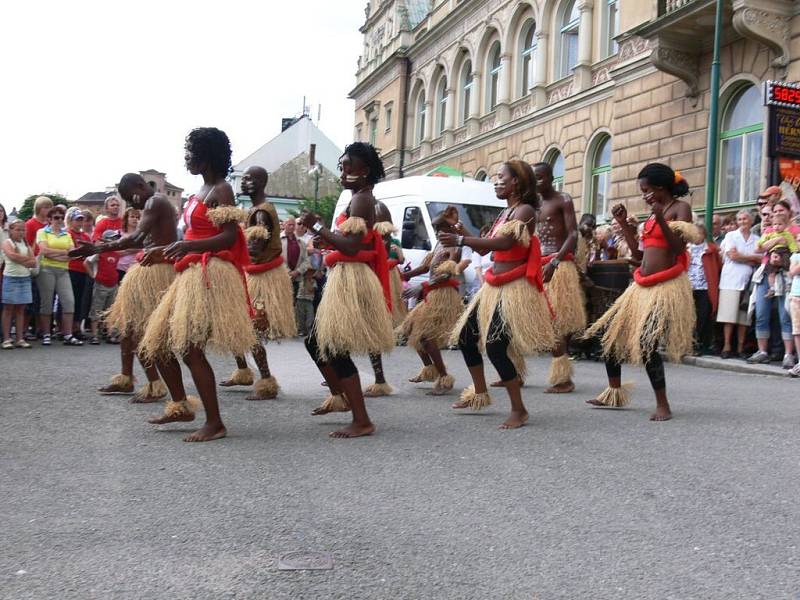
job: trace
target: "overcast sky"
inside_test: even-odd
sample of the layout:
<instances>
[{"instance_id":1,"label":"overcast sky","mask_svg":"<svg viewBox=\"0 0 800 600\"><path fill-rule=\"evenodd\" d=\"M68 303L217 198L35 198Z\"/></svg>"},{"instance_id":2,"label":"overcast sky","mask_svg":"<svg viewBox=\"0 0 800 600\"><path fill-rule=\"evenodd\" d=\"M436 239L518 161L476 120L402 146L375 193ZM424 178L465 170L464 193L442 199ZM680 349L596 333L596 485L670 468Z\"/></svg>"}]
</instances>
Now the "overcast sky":
<instances>
[{"instance_id":1,"label":"overcast sky","mask_svg":"<svg viewBox=\"0 0 800 600\"><path fill-rule=\"evenodd\" d=\"M9 211L31 193L58 192L72 199L115 183L122 173L153 168L167 173L168 180L192 192L200 181L184 171L183 138L193 126L217 126L231 137L234 164L280 132L280 118L300 114L304 94L316 121L317 105L322 104L320 128L340 147L352 140L353 104L346 96L355 84L355 69L362 42L358 27L363 23L366 0L264 0L212 2L204 0L71 1L6 2L2 10L4 27L0 40L0 66L3 90L0 94L0 161L7 170L0 200Z\"/></svg>"}]
</instances>

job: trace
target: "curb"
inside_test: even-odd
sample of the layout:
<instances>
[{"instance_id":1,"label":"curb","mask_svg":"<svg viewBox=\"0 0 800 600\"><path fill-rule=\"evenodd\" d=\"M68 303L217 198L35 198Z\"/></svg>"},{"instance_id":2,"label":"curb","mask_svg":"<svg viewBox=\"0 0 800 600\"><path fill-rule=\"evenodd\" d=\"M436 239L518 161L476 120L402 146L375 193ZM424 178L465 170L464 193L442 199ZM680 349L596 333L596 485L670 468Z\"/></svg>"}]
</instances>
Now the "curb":
<instances>
[{"instance_id":1,"label":"curb","mask_svg":"<svg viewBox=\"0 0 800 600\"><path fill-rule=\"evenodd\" d=\"M762 365L752 365L737 359L732 359L724 360L716 358L704 357L684 356L682 359L682 364L704 368L755 375L786 377L792 378L788 371L780 367L773 367Z\"/></svg>"}]
</instances>

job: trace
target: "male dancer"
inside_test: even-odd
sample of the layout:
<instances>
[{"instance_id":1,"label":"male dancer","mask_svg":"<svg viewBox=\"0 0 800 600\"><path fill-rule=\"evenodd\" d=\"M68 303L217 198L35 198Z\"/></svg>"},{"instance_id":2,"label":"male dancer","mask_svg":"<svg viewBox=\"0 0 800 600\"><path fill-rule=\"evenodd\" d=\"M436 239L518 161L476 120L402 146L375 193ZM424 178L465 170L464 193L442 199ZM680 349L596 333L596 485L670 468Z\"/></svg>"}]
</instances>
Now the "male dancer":
<instances>
[{"instance_id":1,"label":"male dancer","mask_svg":"<svg viewBox=\"0 0 800 600\"><path fill-rule=\"evenodd\" d=\"M241 190L250 197L253 204L248 216L245 232L251 264L246 267L249 295L255 311L254 326L258 335L263 341L295 336L297 332L292 295L292 283L281 254L280 223L275 207L266 200L267 171L260 166L252 166L242 175ZM263 400L276 398L280 386L270 372L265 348L260 341L251 350L261 376L248 400ZM247 364L244 356L236 356L237 369L229 379L219 384L225 387L253 384L253 374Z\"/></svg>"},{"instance_id":2,"label":"male dancer","mask_svg":"<svg viewBox=\"0 0 800 600\"><path fill-rule=\"evenodd\" d=\"M116 299L110 310L106 321L109 327L117 330L121 337L121 373L112 377L110 384L99 389L102 394L130 394L134 391L133 358L149 317L155 308L161 296L176 276L173 264L162 257L154 258L146 266L139 264L134 265L123 280ZM128 172L121 179L118 185L119 195L132 207L142 212L137 229L132 233L110 243L82 243L68 254L73 258L84 257L99 253L141 248L147 249L169 245L177 239L175 208L164 195L155 193L140 175ZM183 400L186 396L182 386L179 363L172 357L171 360L152 363L140 361L149 383L132 398L132 403L146 403L158 401L166 396L167 390L159 377L160 372L175 401Z\"/></svg>"},{"instance_id":3,"label":"male dancer","mask_svg":"<svg viewBox=\"0 0 800 600\"><path fill-rule=\"evenodd\" d=\"M551 352L553 357L549 378L550 386L545 393L570 393L575 387L572 378L572 365L566 353L569 336L584 330L586 326L585 300L578 273L574 260L578 237L578 231L573 201L570 195L554 190L552 168L548 163L541 162L533 165L537 189L542 201L537 225L537 234L541 242L543 279L550 303L555 309L555 330L558 342Z\"/></svg>"}]
</instances>

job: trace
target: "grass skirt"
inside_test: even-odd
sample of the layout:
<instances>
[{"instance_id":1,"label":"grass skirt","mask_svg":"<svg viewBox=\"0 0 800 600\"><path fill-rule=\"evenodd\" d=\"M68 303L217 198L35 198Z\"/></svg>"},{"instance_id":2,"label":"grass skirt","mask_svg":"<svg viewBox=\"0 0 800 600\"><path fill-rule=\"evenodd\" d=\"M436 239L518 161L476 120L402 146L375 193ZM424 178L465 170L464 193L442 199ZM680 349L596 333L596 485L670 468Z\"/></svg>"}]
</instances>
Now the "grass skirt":
<instances>
[{"instance_id":1,"label":"grass skirt","mask_svg":"<svg viewBox=\"0 0 800 600\"><path fill-rule=\"evenodd\" d=\"M587 330L585 337L591 337L602 333L603 356L611 357L622 363L640 364L663 343L665 347L668 360L678 363L682 356L692 351L695 315L691 285L688 277L685 273L674 279L651 287L643 287L633 282L603 316Z\"/></svg>"},{"instance_id":2,"label":"grass skirt","mask_svg":"<svg viewBox=\"0 0 800 600\"><path fill-rule=\"evenodd\" d=\"M145 267L138 264L132 266L121 283L115 301L105 316L107 325L111 329L115 329L124 337L133 337L139 340L144 332L149 319L157 307L162 296L176 278L176 273L172 264L161 263Z\"/></svg>"},{"instance_id":3,"label":"grass skirt","mask_svg":"<svg viewBox=\"0 0 800 600\"><path fill-rule=\"evenodd\" d=\"M216 352L244 356L257 342L249 313L246 296L241 276L235 266L228 262L217 258L211 258L207 264L205 277L199 263L193 264L178 276L164 295L151 317L139 346L140 353L147 358L173 353L182 357L193 345L202 349L207 347Z\"/></svg>"},{"instance_id":4,"label":"grass skirt","mask_svg":"<svg viewBox=\"0 0 800 600\"><path fill-rule=\"evenodd\" d=\"M327 360L337 355L352 354L386 353L394 348L395 342L391 319L378 278L367 264L355 262L339 262L330 271L315 318L314 328L322 360Z\"/></svg>"},{"instance_id":5,"label":"grass skirt","mask_svg":"<svg viewBox=\"0 0 800 600\"><path fill-rule=\"evenodd\" d=\"M247 274L247 283L252 305L257 314L262 312L266 314L267 322L267 328L257 332L267 339L275 339L287 337L293 337L297 335L297 328L294 311L292 283L285 264L262 273Z\"/></svg>"},{"instance_id":6,"label":"grass skirt","mask_svg":"<svg viewBox=\"0 0 800 600\"><path fill-rule=\"evenodd\" d=\"M556 334L559 338L581 332L586 328L587 319L584 294L580 282L578 271L574 262L564 261L557 267L550 282L545 284L545 289L556 314L554 325Z\"/></svg>"},{"instance_id":7,"label":"grass skirt","mask_svg":"<svg viewBox=\"0 0 800 600\"><path fill-rule=\"evenodd\" d=\"M389 277L391 290L392 304L392 321L393 327L397 327L402 324L408 313L405 300L402 298L403 288L400 271L396 268L390 270Z\"/></svg>"},{"instance_id":8,"label":"grass skirt","mask_svg":"<svg viewBox=\"0 0 800 600\"><path fill-rule=\"evenodd\" d=\"M423 341L431 341L440 348L446 347L452 330L464 310L464 304L457 289L450 287L445 287L431 290L425 300L417 304L409 314L398 329L398 333L408 339L408 345L418 350L422 349Z\"/></svg>"}]
</instances>

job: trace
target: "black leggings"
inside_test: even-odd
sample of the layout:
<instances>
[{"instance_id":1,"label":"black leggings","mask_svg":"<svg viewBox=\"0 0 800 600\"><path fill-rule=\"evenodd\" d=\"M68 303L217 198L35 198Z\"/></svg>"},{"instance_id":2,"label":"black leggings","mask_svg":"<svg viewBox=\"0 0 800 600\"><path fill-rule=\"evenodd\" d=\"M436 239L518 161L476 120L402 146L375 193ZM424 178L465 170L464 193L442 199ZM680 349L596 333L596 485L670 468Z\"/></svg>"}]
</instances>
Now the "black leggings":
<instances>
[{"instance_id":1,"label":"black leggings","mask_svg":"<svg viewBox=\"0 0 800 600\"><path fill-rule=\"evenodd\" d=\"M517 378L518 374L514 365L508 356L508 349L510 342L510 338L504 327L498 308L493 315L488 331L486 347L487 355L503 381L511 381ZM477 318L477 307L475 307L459 335L459 345L466 364L468 368L480 366L484 363L479 349L480 333Z\"/></svg>"},{"instance_id":2,"label":"black leggings","mask_svg":"<svg viewBox=\"0 0 800 600\"><path fill-rule=\"evenodd\" d=\"M657 392L665 389L666 385L663 361L658 351L653 351L647 358L644 363L645 369L650 380L653 390ZM606 358L605 365L608 378L621 378L621 364L611 358Z\"/></svg>"},{"instance_id":3,"label":"black leggings","mask_svg":"<svg viewBox=\"0 0 800 600\"><path fill-rule=\"evenodd\" d=\"M325 362L321 357L315 331L312 331L305 339L305 345L312 359L319 368L330 366L334 371L339 379L344 379L356 375L358 371L349 354L338 355Z\"/></svg>"}]
</instances>

